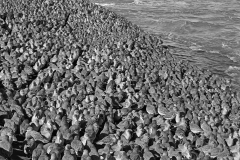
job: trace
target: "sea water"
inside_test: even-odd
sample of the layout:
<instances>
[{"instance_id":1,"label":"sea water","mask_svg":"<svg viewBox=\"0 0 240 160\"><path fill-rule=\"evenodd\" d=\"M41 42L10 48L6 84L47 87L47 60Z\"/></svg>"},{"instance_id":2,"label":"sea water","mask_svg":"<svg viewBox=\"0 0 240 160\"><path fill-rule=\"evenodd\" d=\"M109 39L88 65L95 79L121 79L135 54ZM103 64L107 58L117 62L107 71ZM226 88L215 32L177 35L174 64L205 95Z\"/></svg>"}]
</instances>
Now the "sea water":
<instances>
[{"instance_id":1,"label":"sea water","mask_svg":"<svg viewBox=\"0 0 240 160\"><path fill-rule=\"evenodd\" d=\"M178 58L187 60L202 68L210 69L212 72L226 77L230 77L236 84L240 84L240 0L212 0L208 1L202 0L91 0L91 2L104 6L117 13L123 16L132 22L138 25L146 31L150 33L156 34L161 36L165 45L169 46L171 52Z\"/></svg>"}]
</instances>

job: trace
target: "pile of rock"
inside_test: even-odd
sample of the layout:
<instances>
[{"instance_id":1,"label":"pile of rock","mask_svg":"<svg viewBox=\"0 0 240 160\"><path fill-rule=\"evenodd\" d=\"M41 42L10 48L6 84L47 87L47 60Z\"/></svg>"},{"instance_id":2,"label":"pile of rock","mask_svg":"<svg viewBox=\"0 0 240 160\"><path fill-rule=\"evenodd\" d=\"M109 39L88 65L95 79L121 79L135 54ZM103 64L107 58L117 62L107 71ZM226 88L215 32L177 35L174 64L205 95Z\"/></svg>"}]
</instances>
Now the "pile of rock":
<instances>
[{"instance_id":1,"label":"pile of rock","mask_svg":"<svg viewBox=\"0 0 240 160\"><path fill-rule=\"evenodd\" d=\"M45 159L57 160L62 159L114 159L118 160L159 159L240 159L239 144L239 110L240 98L239 94L232 90L231 81L212 74L208 71L199 69L183 61L177 61L162 44L160 38L146 33L125 19L106 9L83 0L60 1L56 0L35 0L27 1L3 0L0 9L0 123L0 154L2 159L20 159L17 151L22 150L25 156L40 160Z\"/></svg>"}]
</instances>

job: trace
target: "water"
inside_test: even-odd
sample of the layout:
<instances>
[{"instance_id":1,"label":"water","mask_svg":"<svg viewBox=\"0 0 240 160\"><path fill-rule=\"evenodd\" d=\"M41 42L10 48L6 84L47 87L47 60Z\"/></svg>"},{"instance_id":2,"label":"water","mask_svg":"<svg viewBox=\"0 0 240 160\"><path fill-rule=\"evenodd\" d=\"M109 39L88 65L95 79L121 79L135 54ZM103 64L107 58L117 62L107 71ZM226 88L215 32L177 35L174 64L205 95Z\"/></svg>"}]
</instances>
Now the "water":
<instances>
[{"instance_id":1,"label":"water","mask_svg":"<svg viewBox=\"0 0 240 160\"><path fill-rule=\"evenodd\" d=\"M172 52L178 57L182 59L186 59L200 67L207 68L213 72L222 76L230 77L238 84L240 84L240 0L213 0L209 1L197 0L123 0L91 0L91 2L104 6L117 13L125 17L132 22L138 25L148 32L160 35L164 41L164 44L169 46Z\"/></svg>"}]
</instances>

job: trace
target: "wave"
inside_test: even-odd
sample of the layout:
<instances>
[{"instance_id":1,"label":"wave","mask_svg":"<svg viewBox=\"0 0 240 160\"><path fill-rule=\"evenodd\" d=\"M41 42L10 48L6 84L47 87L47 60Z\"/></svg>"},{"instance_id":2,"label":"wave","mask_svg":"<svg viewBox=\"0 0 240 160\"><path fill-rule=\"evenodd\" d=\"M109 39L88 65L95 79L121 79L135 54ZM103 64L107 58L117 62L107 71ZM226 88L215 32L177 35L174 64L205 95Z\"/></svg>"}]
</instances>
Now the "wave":
<instances>
[{"instance_id":1,"label":"wave","mask_svg":"<svg viewBox=\"0 0 240 160\"><path fill-rule=\"evenodd\" d=\"M136 4L140 4L142 2L139 0L134 0L134 2L132 3Z\"/></svg>"},{"instance_id":2,"label":"wave","mask_svg":"<svg viewBox=\"0 0 240 160\"><path fill-rule=\"evenodd\" d=\"M226 55L226 56L234 62L236 62L234 63L240 62L240 53L237 51L229 53Z\"/></svg>"},{"instance_id":3,"label":"wave","mask_svg":"<svg viewBox=\"0 0 240 160\"><path fill-rule=\"evenodd\" d=\"M229 76L233 78L233 80L237 82L238 84L240 81L240 67L238 66L229 66L228 69L225 70L225 73Z\"/></svg>"},{"instance_id":4,"label":"wave","mask_svg":"<svg viewBox=\"0 0 240 160\"><path fill-rule=\"evenodd\" d=\"M114 3L94 3L101 6L114 6L116 4Z\"/></svg>"},{"instance_id":5,"label":"wave","mask_svg":"<svg viewBox=\"0 0 240 160\"><path fill-rule=\"evenodd\" d=\"M234 62L237 62L237 58L234 56L227 55L228 58Z\"/></svg>"},{"instance_id":6,"label":"wave","mask_svg":"<svg viewBox=\"0 0 240 160\"><path fill-rule=\"evenodd\" d=\"M240 67L238 66L229 66L227 70L225 71L231 71L235 70L236 71L240 71Z\"/></svg>"},{"instance_id":7,"label":"wave","mask_svg":"<svg viewBox=\"0 0 240 160\"><path fill-rule=\"evenodd\" d=\"M135 0L131 3L133 4L140 5L155 6L159 6L167 3L168 5L184 7L188 5L188 3L183 1L170 1L172 0L165 2L157 0L143 0L145 1L141 0Z\"/></svg>"},{"instance_id":8,"label":"wave","mask_svg":"<svg viewBox=\"0 0 240 160\"><path fill-rule=\"evenodd\" d=\"M225 73L230 76L233 77L240 77L240 67L238 66L229 66L228 69L225 70Z\"/></svg>"},{"instance_id":9,"label":"wave","mask_svg":"<svg viewBox=\"0 0 240 160\"><path fill-rule=\"evenodd\" d=\"M193 45L195 46L191 45L193 46L189 46L190 49L194 51L203 51L202 48L202 46L198 45Z\"/></svg>"}]
</instances>

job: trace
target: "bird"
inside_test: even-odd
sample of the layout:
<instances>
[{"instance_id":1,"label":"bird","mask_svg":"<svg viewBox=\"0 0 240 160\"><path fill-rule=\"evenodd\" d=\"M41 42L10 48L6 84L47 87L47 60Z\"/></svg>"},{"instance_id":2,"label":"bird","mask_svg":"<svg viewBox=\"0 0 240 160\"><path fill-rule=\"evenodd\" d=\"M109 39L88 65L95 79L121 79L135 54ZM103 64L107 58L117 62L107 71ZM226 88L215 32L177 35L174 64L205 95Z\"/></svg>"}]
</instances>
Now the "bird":
<instances>
[{"instance_id":1,"label":"bird","mask_svg":"<svg viewBox=\"0 0 240 160\"><path fill-rule=\"evenodd\" d=\"M107 143L104 147L104 148L98 150L99 155L102 157L107 157L105 156L111 154L112 150L111 151L111 146L108 144Z\"/></svg>"},{"instance_id":2,"label":"bird","mask_svg":"<svg viewBox=\"0 0 240 160\"><path fill-rule=\"evenodd\" d=\"M61 126L62 116L59 114L57 114L54 119L53 122L55 122L60 128Z\"/></svg>"},{"instance_id":3,"label":"bird","mask_svg":"<svg viewBox=\"0 0 240 160\"><path fill-rule=\"evenodd\" d=\"M81 130L81 128L82 130L81 125L79 121L77 121L72 125L71 125L69 129L72 135L73 134L78 134Z\"/></svg>"},{"instance_id":4,"label":"bird","mask_svg":"<svg viewBox=\"0 0 240 160\"><path fill-rule=\"evenodd\" d=\"M45 116L48 116L52 119L53 123L57 115L57 109L55 107L51 106L49 109L49 111L47 115L45 112ZM46 109L46 111L47 111L47 110Z\"/></svg>"},{"instance_id":5,"label":"bird","mask_svg":"<svg viewBox=\"0 0 240 160\"><path fill-rule=\"evenodd\" d=\"M105 91L107 94L111 94L113 91L116 85L116 84L112 77L112 72L107 83Z\"/></svg>"},{"instance_id":6,"label":"bird","mask_svg":"<svg viewBox=\"0 0 240 160\"><path fill-rule=\"evenodd\" d=\"M165 120L163 125L162 123L163 128L164 127L163 131L168 131L170 128L171 127L170 120ZM179 126L178 128L180 128Z\"/></svg>"},{"instance_id":7,"label":"bird","mask_svg":"<svg viewBox=\"0 0 240 160\"><path fill-rule=\"evenodd\" d=\"M24 119L20 125L20 134L23 135L24 135L26 131L30 124L29 125L29 120L28 119Z\"/></svg>"},{"instance_id":8,"label":"bird","mask_svg":"<svg viewBox=\"0 0 240 160\"><path fill-rule=\"evenodd\" d=\"M109 123L107 120L104 124L104 126L102 130L99 135L99 139L101 139L109 134L110 134L109 129Z\"/></svg>"},{"instance_id":9,"label":"bird","mask_svg":"<svg viewBox=\"0 0 240 160\"><path fill-rule=\"evenodd\" d=\"M164 121L163 116L159 115L157 117L153 117L152 120L156 121L158 126L163 126L161 125L165 124L165 119Z\"/></svg>"},{"instance_id":10,"label":"bird","mask_svg":"<svg viewBox=\"0 0 240 160\"><path fill-rule=\"evenodd\" d=\"M12 141L17 141L17 140L16 136L14 132L11 128L5 127L3 127L0 131L0 141L2 136L3 137L6 135L8 135L10 139L14 140Z\"/></svg>"},{"instance_id":11,"label":"bird","mask_svg":"<svg viewBox=\"0 0 240 160\"><path fill-rule=\"evenodd\" d=\"M110 134L106 136L102 139L96 142L96 144L101 145L105 144L109 144L112 145L116 143L119 138L120 137L116 134Z\"/></svg>"},{"instance_id":12,"label":"bird","mask_svg":"<svg viewBox=\"0 0 240 160\"><path fill-rule=\"evenodd\" d=\"M152 122L149 126L148 129L150 137L151 138L155 137L157 133L157 129L158 125L157 127L157 121L156 120L152 120Z\"/></svg>"},{"instance_id":13,"label":"bird","mask_svg":"<svg viewBox=\"0 0 240 160\"><path fill-rule=\"evenodd\" d=\"M8 159L1 155L0 156L0 160L8 160Z\"/></svg>"},{"instance_id":14,"label":"bird","mask_svg":"<svg viewBox=\"0 0 240 160\"><path fill-rule=\"evenodd\" d=\"M86 145L87 141L88 139L89 141L89 137L87 133L84 133L84 134L80 139L84 146Z\"/></svg>"},{"instance_id":15,"label":"bird","mask_svg":"<svg viewBox=\"0 0 240 160\"><path fill-rule=\"evenodd\" d=\"M134 144L140 145L138 146L144 147L144 145L149 143L150 138L148 134L149 133L147 133L143 134L140 138L136 138L134 142L136 143Z\"/></svg>"},{"instance_id":16,"label":"bird","mask_svg":"<svg viewBox=\"0 0 240 160\"><path fill-rule=\"evenodd\" d=\"M114 158L117 160L129 160L129 159L126 152L124 151L115 151L114 154Z\"/></svg>"},{"instance_id":17,"label":"bird","mask_svg":"<svg viewBox=\"0 0 240 160\"><path fill-rule=\"evenodd\" d=\"M228 138L226 139L225 140L228 146L231 147L233 144L234 138L233 137L233 133L230 133Z\"/></svg>"},{"instance_id":18,"label":"bird","mask_svg":"<svg viewBox=\"0 0 240 160\"><path fill-rule=\"evenodd\" d=\"M27 156L28 155L32 154L33 151L36 146L36 143L34 139L32 138L27 138L29 139L25 140L26 144L25 142L24 148L24 152Z\"/></svg>"},{"instance_id":19,"label":"bird","mask_svg":"<svg viewBox=\"0 0 240 160\"><path fill-rule=\"evenodd\" d=\"M230 147L229 146L230 152L234 153L238 153L240 148L240 142L238 141L237 140L236 144Z\"/></svg>"},{"instance_id":20,"label":"bird","mask_svg":"<svg viewBox=\"0 0 240 160\"><path fill-rule=\"evenodd\" d=\"M76 160L76 159L71 153L69 147L68 149L68 144L65 148L63 158L62 156L62 160Z\"/></svg>"},{"instance_id":21,"label":"bird","mask_svg":"<svg viewBox=\"0 0 240 160\"><path fill-rule=\"evenodd\" d=\"M170 120L174 119L176 115L174 111L169 111L171 112L168 112L164 115L163 116L166 120Z\"/></svg>"},{"instance_id":22,"label":"bird","mask_svg":"<svg viewBox=\"0 0 240 160\"><path fill-rule=\"evenodd\" d=\"M50 160L58 160L59 159L56 153L51 153L50 158Z\"/></svg>"},{"instance_id":23,"label":"bird","mask_svg":"<svg viewBox=\"0 0 240 160\"><path fill-rule=\"evenodd\" d=\"M14 112L14 113L11 119L17 126L19 126L22 120L22 116L17 114L17 112Z\"/></svg>"},{"instance_id":24,"label":"bird","mask_svg":"<svg viewBox=\"0 0 240 160\"><path fill-rule=\"evenodd\" d=\"M214 147L214 146L210 144L206 144L208 145L205 145L201 147L198 148L198 150L202 151L205 155L209 155L207 154L211 153L211 151Z\"/></svg>"},{"instance_id":25,"label":"bird","mask_svg":"<svg viewBox=\"0 0 240 160\"><path fill-rule=\"evenodd\" d=\"M186 143L184 144L180 144L178 145L178 149L182 154L184 156L189 159L191 158L191 155L188 148L188 147Z\"/></svg>"},{"instance_id":26,"label":"bird","mask_svg":"<svg viewBox=\"0 0 240 160\"><path fill-rule=\"evenodd\" d=\"M62 135L65 142L67 142L67 143L72 141L73 137L73 135L69 129L64 129L66 130L62 131Z\"/></svg>"},{"instance_id":27,"label":"bird","mask_svg":"<svg viewBox=\"0 0 240 160\"><path fill-rule=\"evenodd\" d=\"M79 114L79 111L77 109L77 106L73 105L71 108L71 109L68 115L68 119L71 119L72 120L74 114L78 113L76 112L78 111Z\"/></svg>"},{"instance_id":28,"label":"bird","mask_svg":"<svg viewBox=\"0 0 240 160\"><path fill-rule=\"evenodd\" d=\"M89 153L87 149L85 149L84 148L83 153L81 157L81 160L91 160L91 156L90 158Z\"/></svg>"},{"instance_id":29,"label":"bird","mask_svg":"<svg viewBox=\"0 0 240 160\"><path fill-rule=\"evenodd\" d=\"M135 133L137 136L137 137L141 137L143 135L144 131L144 127L142 123L140 123L137 127L137 129Z\"/></svg>"},{"instance_id":30,"label":"bird","mask_svg":"<svg viewBox=\"0 0 240 160\"><path fill-rule=\"evenodd\" d=\"M74 150L77 156L80 154L78 153L82 153L84 149L83 143L82 142L79 138L79 135L75 135L75 136L71 143L71 146Z\"/></svg>"},{"instance_id":31,"label":"bird","mask_svg":"<svg viewBox=\"0 0 240 160\"><path fill-rule=\"evenodd\" d=\"M163 116L167 114L169 112L171 112L161 103L159 104L158 105L158 110L157 108L158 114L159 114Z\"/></svg>"},{"instance_id":32,"label":"bird","mask_svg":"<svg viewBox=\"0 0 240 160\"><path fill-rule=\"evenodd\" d=\"M156 159L155 158L153 154L149 149L148 145L146 144L145 144L143 149L144 151L143 156L144 160Z\"/></svg>"},{"instance_id":33,"label":"bird","mask_svg":"<svg viewBox=\"0 0 240 160\"><path fill-rule=\"evenodd\" d=\"M11 156L13 153L12 139L7 135L3 135L2 137L1 135L0 146L1 150L2 148L3 155L7 156L8 158L11 157Z\"/></svg>"},{"instance_id":34,"label":"bird","mask_svg":"<svg viewBox=\"0 0 240 160\"><path fill-rule=\"evenodd\" d=\"M222 152L223 153L225 147L227 147L222 145L224 144L219 144L218 146L211 149L210 153L210 157L213 158L218 157L218 154L219 156ZM226 148L225 153L227 150Z\"/></svg>"},{"instance_id":35,"label":"bird","mask_svg":"<svg viewBox=\"0 0 240 160\"><path fill-rule=\"evenodd\" d=\"M89 155L92 159L100 159L100 157L96 147L95 146L89 139L87 142L87 146L88 146L90 150Z\"/></svg>"},{"instance_id":36,"label":"bird","mask_svg":"<svg viewBox=\"0 0 240 160\"><path fill-rule=\"evenodd\" d=\"M47 154L50 154L51 156L52 153L56 153L57 158L60 158L60 156L64 150L64 146L60 144L56 143L47 143L49 144L45 144L43 147L45 151L46 149Z\"/></svg>"},{"instance_id":37,"label":"bird","mask_svg":"<svg viewBox=\"0 0 240 160\"><path fill-rule=\"evenodd\" d=\"M61 103L61 107L59 107L65 110L69 113L68 111L71 110L69 108L71 107L69 106L70 104L68 100L66 100Z\"/></svg>"},{"instance_id":38,"label":"bird","mask_svg":"<svg viewBox=\"0 0 240 160\"><path fill-rule=\"evenodd\" d=\"M240 158L240 152L238 152L233 155L234 160L239 160Z\"/></svg>"},{"instance_id":39,"label":"bird","mask_svg":"<svg viewBox=\"0 0 240 160\"><path fill-rule=\"evenodd\" d=\"M154 141L152 146L149 147L149 150L151 150L155 151L158 155L162 155L163 151L163 149L161 145L161 139L157 139L159 140Z\"/></svg>"},{"instance_id":40,"label":"bird","mask_svg":"<svg viewBox=\"0 0 240 160\"><path fill-rule=\"evenodd\" d=\"M36 141L39 141L43 143L48 143L49 141L38 132L34 130L33 129L33 128L29 126L25 134L25 140L30 139L28 138L32 138Z\"/></svg>"},{"instance_id":41,"label":"bird","mask_svg":"<svg viewBox=\"0 0 240 160\"><path fill-rule=\"evenodd\" d=\"M124 131L129 128L130 128L130 120L126 119L126 120L121 121L117 124L117 128L118 127L120 131Z\"/></svg>"},{"instance_id":42,"label":"bird","mask_svg":"<svg viewBox=\"0 0 240 160\"><path fill-rule=\"evenodd\" d=\"M167 151L164 151L161 156L161 160L169 160L170 159L168 155Z\"/></svg>"},{"instance_id":43,"label":"bird","mask_svg":"<svg viewBox=\"0 0 240 160\"><path fill-rule=\"evenodd\" d=\"M196 123L192 121L190 124L190 128L191 132L196 133L194 134L199 133L203 132L203 131Z\"/></svg>"},{"instance_id":44,"label":"bird","mask_svg":"<svg viewBox=\"0 0 240 160\"><path fill-rule=\"evenodd\" d=\"M147 104L146 108L146 112L149 114L154 115L156 115L157 111L155 106L150 104Z\"/></svg>"},{"instance_id":45,"label":"bird","mask_svg":"<svg viewBox=\"0 0 240 160\"><path fill-rule=\"evenodd\" d=\"M23 109L20 105L19 106L15 100L9 100L11 101L7 101L9 102L11 111L15 111L19 116L24 116ZM11 99L13 98L8 98Z\"/></svg>"},{"instance_id":46,"label":"bird","mask_svg":"<svg viewBox=\"0 0 240 160\"><path fill-rule=\"evenodd\" d=\"M41 154L44 149L43 148L43 144L41 143L39 143L36 148L32 151L32 160L38 160L38 158L39 158Z\"/></svg>"},{"instance_id":47,"label":"bird","mask_svg":"<svg viewBox=\"0 0 240 160\"><path fill-rule=\"evenodd\" d=\"M39 124L41 117L42 119L41 115L41 111L39 110L35 110L31 119L30 125L32 126L33 130L38 131L40 127L40 122Z\"/></svg>"},{"instance_id":48,"label":"bird","mask_svg":"<svg viewBox=\"0 0 240 160\"><path fill-rule=\"evenodd\" d=\"M124 145L124 146L129 144L130 141L132 137L132 131L133 133L132 129L126 129L121 136L121 139Z\"/></svg>"},{"instance_id":49,"label":"bird","mask_svg":"<svg viewBox=\"0 0 240 160\"><path fill-rule=\"evenodd\" d=\"M187 138L186 136L187 140L188 140L192 142L194 142L196 138L193 132L189 132Z\"/></svg>"},{"instance_id":50,"label":"bird","mask_svg":"<svg viewBox=\"0 0 240 160\"><path fill-rule=\"evenodd\" d=\"M49 160L49 158L46 151L44 150L42 150L41 154L38 159L39 160Z\"/></svg>"},{"instance_id":51,"label":"bird","mask_svg":"<svg viewBox=\"0 0 240 160\"><path fill-rule=\"evenodd\" d=\"M140 154L141 152L141 147L137 145L134 145L132 149L133 150L130 150L128 154L130 159L133 160L140 160L141 158Z\"/></svg>"},{"instance_id":52,"label":"bird","mask_svg":"<svg viewBox=\"0 0 240 160\"><path fill-rule=\"evenodd\" d=\"M14 123L15 122L10 119L4 119L4 123L5 121L4 126L5 127L7 127L12 129L15 134L17 130L17 125Z\"/></svg>"},{"instance_id":53,"label":"bird","mask_svg":"<svg viewBox=\"0 0 240 160\"><path fill-rule=\"evenodd\" d=\"M87 134L89 138L90 141L91 139L92 143L95 139L97 134L94 129L93 125L88 125L85 129L85 134Z\"/></svg>"},{"instance_id":54,"label":"bird","mask_svg":"<svg viewBox=\"0 0 240 160\"><path fill-rule=\"evenodd\" d=\"M79 119L83 117L79 117L83 115L82 114L81 115L79 110L75 110L71 118L72 122L72 125L77 124L75 123L79 122Z\"/></svg>"},{"instance_id":55,"label":"bird","mask_svg":"<svg viewBox=\"0 0 240 160\"><path fill-rule=\"evenodd\" d=\"M190 122L193 118L193 116L191 110L188 110L185 116L185 118L189 120Z\"/></svg>"},{"instance_id":56,"label":"bird","mask_svg":"<svg viewBox=\"0 0 240 160\"><path fill-rule=\"evenodd\" d=\"M180 112L177 112L175 118L175 120L177 124L180 123L181 117Z\"/></svg>"},{"instance_id":57,"label":"bird","mask_svg":"<svg viewBox=\"0 0 240 160\"><path fill-rule=\"evenodd\" d=\"M63 133L66 129L69 129L69 123L67 121L67 116L63 116L61 120L60 121L59 127L60 125L59 131ZM56 119L58 117L57 115Z\"/></svg>"},{"instance_id":58,"label":"bird","mask_svg":"<svg viewBox=\"0 0 240 160\"><path fill-rule=\"evenodd\" d=\"M122 140L119 139L115 145L111 146L111 149L115 151L121 151L122 147L123 149L123 144Z\"/></svg>"},{"instance_id":59,"label":"bird","mask_svg":"<svg viewBox=\"0 0 240 160\"><path fill-rule=\"evenodd\" d=\"M53 131L53 126L52 121L50 118L46 120L48 121L42 125L40 129L40 133L49 141L51 140Z\"/></svg>"},{"instance_id":60,"label":"bird","mask_svg":"<svg viewBox=\"0 0 240 160\"><path fill-rule=\"evenodd\" d=\"M44 116L42 116L42 118L38 120L39 125L39 129L38 127L39 130L41 126L45 123L47 118Z\"/></svg>"},{"instance_id":61,"label":"bird","mask_svg":"<svg viewBox=\"0 0 240 160\"><path fill-rule=\"evenodd\" d=\"M92 124L94 132L97 134L98 133L100 129L100 126L98 122L99 121L95 122Z\"/></svg>"},{"instance_id":62,"label":"bird","mask_svg":"<svg viewBox=\"0 0 240 160\"><path fill-rule=\"evenodd\" d=\"M176 157L178 156L179 152L176 148L176 151L175 148L173 146L169 146L171 147L167 150L169 158Z\"/></svg>"},{"instance_id":63,"label":"bird","mask_svg":"<svg viewBox=\"0 0 240 160\"><path fill-rule=\"evenodd\" d=\"M130 95L123 103L120 103L124 109L125 108L130 109L133 104L131 97Z\"/></svg>"},{"instance_id":64,"label":"bird","mask_svg":"<svg viewBox=\"0 0 240 160\"><path fill-rule=\"evenodd\" d=\"M57 131L56 140L55 138L54 143L57 143L63 145L64 143L64 139L62 133L59 131Z\"/></svg>"},{"instance_id":65,"label":"bird","mask_svg":"<svg viewBox=\"0 0 240 160\"><path fill-rule=\"evenodd\" d=\"M217 134L217 140L218 144L224 144L225 146L226 142L226 139L225 139L219 134Z\"/></svg>"},{"instance_id":66,"label":"bird","mask_svg":"<svg viewBox=\"0 0 240 160\"><path fill-rule=\"evenodd\" d=\"M204 135L207 136L212 133L212 129L207 123L205 120L201 120L200 123L201 125L200 126L203 131L204 131Z\"/></svg>"},{"instance_id":67,"label":"bird","mask_svg":"<svg viewBox=\"0 0 240 160\"><path fill-rule=\"evenodd\" d=\"M121 111L118 109L113 109L114 115L113 113L113 117L114 121L119 122L120 121L122 117L121 116Z\"/></svg>"}]
</instances>

